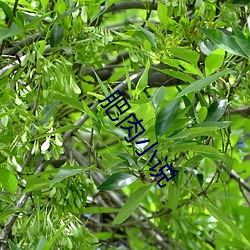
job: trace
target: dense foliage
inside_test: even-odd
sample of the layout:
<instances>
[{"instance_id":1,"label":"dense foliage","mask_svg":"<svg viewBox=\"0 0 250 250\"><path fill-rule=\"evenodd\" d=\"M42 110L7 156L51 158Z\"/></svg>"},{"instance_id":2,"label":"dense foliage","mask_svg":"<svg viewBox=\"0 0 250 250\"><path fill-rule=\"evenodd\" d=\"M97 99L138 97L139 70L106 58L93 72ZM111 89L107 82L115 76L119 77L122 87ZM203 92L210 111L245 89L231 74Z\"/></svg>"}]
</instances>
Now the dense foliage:
<instances>
[{"instance_id":1,"label":"dense foliage","mask_svg":"<svg viewBox=\"0 0 250 250\"><path fill-rule=\"evenodd\" d=\"M249 92L250 22L248 1L242 0L225 1L181 0L158 1L76 0L9 0L0 2L0 133L0 249L34 249L38 250L59 249L229 249L250 249L250 209L250 172L249 168L250 122ZM98 104L116 90L120 91L131 108L122 115L114 107L108 112ZM130 137L129 132L115 125L131 114L135 115L146 131L132 142L124 139ZM177 173L170 181L162 181L166 186L161 188L157 185L158 177L151 177L149 169L158 163L157 158L161 161L160 167L167 161ZM142 155L137 155L156 142L156 146ZM135 144L141 140L151 140L147 143ZM158 150L153 160L151 159L154 149Z\"/></svg>"}]
</instances>

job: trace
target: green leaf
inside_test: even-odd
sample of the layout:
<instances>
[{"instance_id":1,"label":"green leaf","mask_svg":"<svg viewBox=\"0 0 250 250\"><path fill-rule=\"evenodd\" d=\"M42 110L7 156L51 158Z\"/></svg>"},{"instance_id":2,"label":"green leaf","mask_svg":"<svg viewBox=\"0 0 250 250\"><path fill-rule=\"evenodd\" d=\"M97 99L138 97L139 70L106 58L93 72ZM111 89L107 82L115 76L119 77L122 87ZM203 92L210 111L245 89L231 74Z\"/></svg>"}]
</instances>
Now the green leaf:
<instances>
[{"instance_id":1,"label":"green leaf","mask_svg":"<svg viewBox=\"0 0 250 250\"><path fill-rule=\"evenodd\" d=\"M100 85L102 89L102 90L104 93L106 97L110 96L110 93L106 87L103 83L99 76L97 75L95 71L94 72L94 73L98 82Z\"/></svg>"},{"instance_id":2,"label":"green leaf","mask_svg":"<svg viewBox=\"0 0 250 250\"><path fill-rule=\"evenodd\" d=\"M192 157L188 160L187 159L187 163L186 161L184 165L185 169L187 166L188 168L193 167L191 168L198 166L200 163L204 158L202 155L196 155Z\"/></svg>"},{"instance_id":3,"label":"green leaf","mask_svg":"<svg viewBox=\"0 0 250 250\"><path fill-rule=\"evenodd\" d=\"M136 209L143 199L147 194L148 193L151 186L152 185L144 185L136 190L128 199L117 215L114 219L112 223L113 224L120 224L124 222L134 211Z\"/></svg>"},{"instance_id":4,"label":"green leaf","mask_svg":"<svg viewBox=\"0 0 250 250\"><path fill-rule=\"evenodd\" d=\"M52 100L51 103L50 103L46 105L45 103L44 108L42 114L42 124L46 124L50 119L53 115L56 109L58 108L59 102L55 100Z\"/></svg>"},{"instance_id":5,"label":"green leaf","mask_svg":"<svg viewBox=\"0 0 250 250\"><path fill-rule=\"evenodd\" d=\"M231 158L229 157L225 154L219 152L216 148L205 145L197 145L197 144L193 142L191 143L183 144L183 146L179 145L178 144L172 147L171 152L179 152L180 150L184 150L184 146L185 146L185 150L196 152L215 161L223 161L230 169L232 165Z\"/></svg>"},{"instance_id":6,"label":"green leaf","mask_svg":"<svg viewBox=\"0 0 250 250\"><path fill-rule=\"evenodd\" d=\"M148 73L150 66L150 60L148 60L145 68L144 71L141 76L138 82L135 90L134 97L137 98L143 90L147 87L148 83Z\"/></svg>"},{"instance_id":7,"label":"green leaf","mask_svg":"<svg viewBox=\"0 0 250 250\"><path fill-rule=\"evenodd\" d=\"M23 207L21 210L20 208L18 209L9 208L7 207L5 211L0 212L0 222L3 223L4 223L6 219L8 219L9 216L15 213L22 212L24 211Z\"/></svg>"},{"instance_id":8,"label":"green leaf","mask_svg":"<svg viewBox=\"0 0 250 250\"><path fill-rule=\"evenodd\" d=\"M96 206L92 206L90 207L82 207L81 211L80 209L81 214L97 214L110 213L114 213L119 212L120 209L116 208L108 207Z\"/></svg>"},{"instance_id":9,"label":"green leaf","mask_svg":"<svg viewBox=\"0 0 250 250\"><path fill-rule=\"evenodd\" d=\"M237 24L232 23L232 35L235 37L240 38L245 41L248 42L247 38L245 36L242 32L236 25Z\"/></svg>"},{"instance_id":10,"label":"green leaf","mask_svg":"<svg viewBox=\"0 0 250 250\"><path fill-rule=\"evenodd\" d=\"M96 235L94 236L98 237L99 241L108 240L113 239L111 238L120 239L125 237L121 234L110 232L98 232L94 234ZM113 247L112 250L114 250ZM88 249L91 250L93 249ZM96 249L98 249L97 247Z\"/></svg>"},{"instance_id":11,"label":"green leaf","mask_svg":"<svg viewBox=\"0 0 250 250\"><path fill-rule=\"evenodd\" d=\"M131 96L131 82L130 78L129 71L124 60L123 61L124 70L127 82L128 91L130 94Z\"/></svg>"},{"instance_id":12,"label":"green leaf","mask_svg":"<svg viewBox=\"0 0 250 250\"><path fill-rule=\"evenodd\" d=\"M214 131L220 128L216 127L196 127L194 128L189 128L182 131L170 137L170 139L189 139L198 136L206 135L207 132Z\"/></svg>"},{"instance_id":13,"label":"green leaf","mask_svg":"<svg viewBox=\"0 0 250 250\"><path fill-rule=\"evenodd\" d=\"M203 54L208 55L213 51L217 49L218 47L218 46L208 39L207 39L203 41L200 40L199 43L198 41L200 49Z\"/></svg>"},{"instance_id":14,"label":"green leaf","mask_svg":"<svg viewBox=\"0 0 250 250\"><path fill-rule=\"evenodd\" d=\"M195 120L196 118L194 111L194 108L191 102L187 96L182 96L182 98L184 102L185 106L188 110L187 112L191 118ZM179 86L176 86L177 89L180 94L181 90Z\"/></svg>"},{"instance_id":15,"label":"green leaf","mask_svg":"<svg viewBox=\"0 0 250 250\"><path fill-rule=\"evenodd\" d=\"M155 127L156 133L157 136L161 136L164 135L174 122L176 118L179 108L179 104L178 99L174 99L171 103L169 103L166 107L162 109L156 117Z\"/></svg>"},{"instance_id":16,"label":"green leaf","mask_svg":"<svg viewBox=\"0 0 250 250\"><path fill-rule=\"evenodd\" d=\"M217 127L219 129L225 128L229 126L229 125L233 123L230 121L216 122L218 121L203 121L205 122L195 124L195 125L192 126L195 127Z\"/></svg>"},{"instance_id":17,"label":"green leaf","mask_svg":"<svg viewBox=\"0 0 250 250\"><path fill-rule=\"evenodd\" d=\"M64 32L64 27L60 24L59 24L55 26L54 27L51 32L50 41L50 43L51 47L55 47L60 43L63 38Z\"/></svg>"},{"instance_id":18,"label":"green leaf","mask_svg":"<svg viewBox=\"0 0 250 250\"><path fill-rule=\"evenodd\" d=\"M8 241L10 249L11 250L23 250L20 248L16 245L10 240Z\"/></svg>"},{"instance_id":19,"label":"green leaf","mask_svg":"<svg viewBox=\"0 0 250 250\"><path fill-rule=\"evenodd\" d=\"M13 13L11 9L7 4L2 1L0 1L0 8L2 8L6 16L12 21L14 21L14 17Z\"/></svg>"},{"instance_id":20,"label":"green leaf","mask_svg":"<svg viewBox=\"0 0 250 250\"><path fill-rule=\"evenodd\" d=\"M177 98L192 92L194 92L201 89L206 86L212 83L217 80L224 75L232 71L228 70L225 70L220 72L219 72L201 79L194 82L189 85L177 95Z\"/></svg>"},{"instance_id":21,"label":"green leaf","mask_svg":"<svg viewBox=\"0 0 250 250\"><path fill-rule=\"evenodd\" d=\"M185 169L193 175L195 176L195 177L198 181L201 187L202 187L204 181L204 177L202 173L193 168L186 167Z\"/></svg>"},{"instance_id":22,"label":"green leaf","mask_svg":"<svg viewBox=\"0 0 250 250\"><path fill-rule=\"evenodd\" d=\"M169 187L168 192L168 202L169 206L173 211L176 210L179 200L180 196L180 190L175 184L171 184Z\"/></svg>"},{"instance_id":23,"label":"green leaf","mask_svg":"<svg viewBox=\"0 0 250 250\"><path fill-rule=\"evenodd\" d=\"M206 116L205 122L210 121L219 121L220 119L224 114L226 110L228 104L228 100L226 99L221 99L223 100L216 101L209 106L208 111L207 118Z\"/></svg>"},{"instance_id":24,"label":"green leaf","mask_svg":"<svg viewBox=\"0 0 250 250\"><path fill-rule=\"evenodd\" d=\"M54 92L53 97L58 100L69 105L70 106L79 110L83 112L85 112L85 111L81 102L77 100L61 94L56 92Z\"/></svg>"},{"instance_id":25,"label":"green leaf","mask_svg":"<svg viewBox=\"0 0 250 250\"><path fill-rule=\"evenodd\" d=\"M250 57L250 43L244 36L244 39L243 39L239 37L235 37L236 40L238 44L245 54L249 57Z\"/></svg>"},{"instance_id":26,"label":"green leaf","mask_svg":"<svg viewBox=\"0 0 250 250\"><path fill-rule=\"evenodd\" d=\"M191 82L195 81L195 79L187 74L182 72L171 69L162 69L156 68L156 70L166 74L173 77L181 80L184 81L191 83Z\"/></svg>"},{"instance_id":27,"label":"green leaf","mask_svg":"<svg viewBox=\"0 0 250 250\"><path fill-rule=\"evenodd\" d=\"M166 92L166 87L162 86L159 88L158 88L154 95L153 95L151 99L153 106L156 112L158 108L164 99Z\"/></svg>"},{"instance_id":28,"label":"green leaf","mask_svg":"<svg viewBox=\"0 0 250 250\"><path fill-rule=\"evenodd\" d=\"M192 151L193 151L205 154L209 154L213 155L212 154L220 157L221 155L217 149L209 146L203 145L193 145L195 144L191 145L189 147L191 152Z\"/></svg>"},{"instance_id":29,"label":"green leaf","mask_svg":"<svg viewBox=\"0 0 250 250\"><path fill-rule=\"evenodd\" d=\"M249 0L233 0L232 3L233 4L241 4L245 5L249 4Z\"/></svg>"},{"instance_id":30,"label":"green leaf","mask_svg":"<svg viewBox=\"0 0 250 250\"><path fill-rule=\"evenodd\" d=\"M17 25L17 26L21 28L21 29L24 28L24 20L23 15L19 12L16 13L17 18L15 17L14 16L14 21Z\"/></svg>"},{"instance_id":31,"label":"green leaf","mask_svg":"<svg viewBox=\"0 0 250 250\"><path fill-rule=\"evenodd\" d=\"M41 235L37 246L36 249L37 250L43 250L43 248L46 244L48 242L45 236L43 235Z\"/></svg>"},{"instance_id":32,"label":"green leaf","mask_svg":"<svg viewBox=\"0 0 250 250\"><path fill-rule=\"evenodd\" d=\"M49 2L49 0L42 0L40 1L43 8L46 9Z\"/></svg>"},{"instance_id":33,"label":"green leaf","mask_svg":"<svg viewBox=\"0 0 250 250\"><path fill-rule=\"evenodd\" d=\"M208 110L204 105L203 108L202 106L198 112L198 117L200 122L203 122L205 119L207 115Z\"/></svg>"},{"instance_id":34,"label":"green leaf","mask_svg":"<svg viewBox=\"0 0 250 250\"><path fill-rule=\"evenodd\" d=\"M223 64L224 61L225 51L221 49L218 49L209 54L205 61L205 72L207 76L210 75L220 69L220 68Z\"/></svg>"},{"instance_id":35,"label":"green leaf","mask_svg":"<svg viewBox=\"0 0 250 250\"><path fill-rule=\"evenodd\" d=\"M105 3L105 5L106 9L107 9L117 1L118 0L106 0Z\"/></svg>"},{"instance_id":36,"label":"green leaf","mask_svg":"<svg viewBox=\"0 0 250 250\"><path fill-rule=\"evenodd\" d=\"M26 187L24 191L25 192L38 191L43 190L49 188L51 184L51 180L46 179L41 177L33 176L29 177L26 177Z\"/></svg>"},{"instance_id":37,"label":"green leaf","mask_svg":"<svg viewBox=\"0 0 250 250\"><path fill-rule=\"evenodd\" d=\"M250 57L250 43L249 41L239 28L234 24L232 24L232 34L235 38L240 47L247 56ZM243 75L243 72L242 73Z\"/></svg>"},{"instance_id":38,"label":"green leaf","mask_svg":"<svg viewBox=\"0 0 250 250\"><path fill-rule=\"evenodd\" d=\"M51 249L52 246L54 241L58 238L60 234L64 231L67 226L68 226L69 222L66 223L67 222L63 222L65 223L60 229L55 232L53 236L45 245L42 250L47 250Z\"/></svg>"},{"instance_id":39,"label":"green leaf","mask_svg":"<svg viewBox=\"0 0 250 250\"><path fill-rule=\"evenodd\" d=\"M175 47L167 49L171 52L172 52L175 57L179 58L191 63L192 65L196 66L198 62L200 55L200 54L195 51L188 49L179 47Z\"/></svg>"},{"instance_id":40,"label":"green leaf","mask_svg":"<svg viewBox=\"0 0 250 250\"><path fill-rule=\"evenodd\" d=\"M0 182L4 188L5 189L12 194L14 194L16 191L18 187L18 181L16 177L12 172L7 169L3 168L0 168Z\"/></svg>"},{"instance_id":41,"label":"green leaf","mask_svg":"<svg viewBox=\"0 0 250 250\"><path fill-rule=\"evenodd\" d=\"M161 23L166 24L167 24L168 19L167 12L168 12L166 4L162 2L159 2L158 4L157 11L158 17Z\"/></svg>"},{"instance_id":42,"label":"green leaf","mask_svg":"<svg viewBox=\"0 0 250 250\"><path fill-rule=\"evenodd\" d=\"M65 12L66 8L66 6L65 1L57 1L56 4L56 9L57 13L61 14Z\"/></svg>"},{"instance_id":43,"label":"green leaf","mask_svg":"<svg viewBox=\"0 0 250 250\"><path fill-rule=\"evenodd\" d=\"M250 248L250 244L249 242L234 223L231 219L230 219L220 210L211 204L201 200L207 209L210 214L214 217L220 222L221 222L226 229L239 240L245 245L249 248Z\"/></svg>"},{"instance_id":44,"label":"green leaf","mask_svg":"<svg viewBox=\"0 0 250 250\"><path fill-rule=\"evenodd\" d=\"M100 190L117 190L129 185L134 182L137 178L134 175L122 172L117 173L113 174L106 179L98 188Z\"/></svg>"},{"instance_id":45,"label":"green leaf","mask_svg":"<svg viewBox=\"0 0 250 250\"><path fill-rule=\"evenodd\" d=\"M236 38L232 36L229 36L225 34L221 31L216 29L208 29L200 28L201 32L202 32L213 42L220 48L232 54L238 55L242 57L246 57L246 55L241 48L237 42Z\"/></svg>"},{"instance_id":46,"label":"green leaf","mask_svg":"<svg viewBox=\"0 0 250 250\"><path fill-rule=\"evenodd\" d=\"M60 128L54 130L53 132L45 133L36 137L33 137L32 141L43 138L48 136L62 133L72 129L80 128L79 126L71 125L66 125L68 126L64 126Z\"/></svg>"},{"instance_id":47,"label":"green leaf","mask_svg":"<svg viewBox=\"0 0 250 250\"><path fill-rule=\"evenodd\" d=\"M19 28L19 27L15 25L10 28L0 30L0 41L2 41L7 38L18 35L24 31L24 30Z\"/></svg>"},{"instance_id":48,"label":"green leaf","mask_svg":"<svg viewBox=\"0 0 250 250\"><path fill-rule=\"evenodd\" d=\"M66 178L68 178L68 177L76 175L80 173L85 172L86 169L82 168L84 167L75 166L77 167L69 166L65 166L65 167L60 169L54 178L51 183L51 186L55 184L56 183L60 182Z\"/></svg>"},{"instance_id":49,"label":"green leaf","mask_svg":"<svg viewBox=\"0 0 250 250\"><path fill-rule=\"evenodd\" d=\"M140 30L136 32L136 34L140 33L140 37L141 36L143 40L145 40L149 41L153 48L156 48L157 46L155 39L155 35L151 32L150 31L139 26Z\"/></svg>"},{"instance_id":50,"label":"green leaf","mask_svg":"<svg viewBox=\"0 0 250 250\"><path fill-rule=\"evenodd\" d=\"M48 12L47 12L43 15L42 16L38 15L40 16L35 16L35 18L28 15L28 16L32 18L31 19L32 21L25 26L24 29L26 31L31 30L29 29L34 29L34 28L36 29L38 25L42 24L41 23L45 18L50 16L52 12L50 11Z\"/></svg>"},{"instance_id":51,"label":"green leaf","mask_svg":"<svg viewBox=\"0 0 250 250\"><path fill-rule=\"evenodd\" d=\"M178 141L171 146L171 150L169 151L173 152L180 151L185 151L190 149L190 146L195 146L198 144L195 142L190 142L192 143L185 141Z\"/></svg>"},{"instance_id":52,"label":"green leaf","mask_svg":"<svg viewBox=\"0 0 250 250\"><path fill-rule=\"evenodd\" d=\"M93 119L96 119L96 115L88 106L85 101L82 100L82 104L83 108L88 116Z\"/></svg>"},{"instance_id":53,"label":"green leaf","mask_svg":"<svg viewBox=\"0 0 250 250\"><path fill-rule=\"evenodd\" d=\"M208 108L209 104L207 102L205 98L201 93L199 90L197 93L198 100L199 98L200 105Z\"/></svg>"},{"instance_id":54,"label":"green leaf","mask_svg":"<svg viewBox=\"0 0 250 250\"><path fill-rule=\"evenodd\" d=\"M193 66L193 65L187 62L179 60L179 65L183 67L184 68L184 72L187 73L188 73L200 76L201 77L203 77L203 75L197 66Z\"/></svg>"}]
</instances>

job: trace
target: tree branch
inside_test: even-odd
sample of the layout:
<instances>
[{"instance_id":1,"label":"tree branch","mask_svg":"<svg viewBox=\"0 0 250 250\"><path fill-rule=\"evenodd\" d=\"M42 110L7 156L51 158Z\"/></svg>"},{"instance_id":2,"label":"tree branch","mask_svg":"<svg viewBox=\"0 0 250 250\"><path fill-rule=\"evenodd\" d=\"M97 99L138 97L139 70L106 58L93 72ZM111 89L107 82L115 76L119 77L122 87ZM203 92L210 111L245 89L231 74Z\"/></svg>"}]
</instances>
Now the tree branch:
<instances>
[{"instance_id":1,"label":"tree branch","mask_svg":"<svg viewBox=\"0 0 250 250\"><path fill-rule=\"evenodd\" d=\"M46 32L40 32L38 33L37 33L32 36L28 36L24 39L13 44L13 47L7 48L3 50L3 55L15 55L18 51L22 49L26 46L30 45L35 41L39 40L39 39L44 37L45 33Z\"/></svg>"},{"instance_id":2,"label":"tree branch","mask_svg":"<svg viewBox=\"0 0 250 250\"><path fill-rule=\"evenodd\" d=\"M250 192L250 187L237 173L233 170L230 171L223 163L219 165L222 169L223 169L229 174L232 179L236 180L239 184L240 185L246 190L249 192Z\"/></svg>"},{"instance_id":3,"label":"tree branch","mask_svg":"<svg viewBox=\"0 0 250 250\"><path fill-rule=\"evenodd\" d=\"M2 76L8 71L12 69L18 69L21 65L20 66L20 61L23 62L27 56L28 55L25 55L21 57L20 56L19 60L15 60L12 64L6 66L0 70L0 77ZM50 45L46 45L45 48L45 52L49 52L51 48Z\"/></svg>"},{"instance_id":4,"label":"tree branch","mask_svg":"<svg viewBox=\"0 0 250 250\"><path fill-rule=\"evenodd\" d=\"M20 56L19 60L14 60L16 61L13 62L13 64L8 65L1 69L0 72L0 77L2 76L8 71L12 69L16 69L20 67L20 62L18 61L20 60L22 63L25 59L26 57L26 55L25 55L21 57Z\"/></svg>"},{"instance_id":5,"label":"tree branch","mask_svg":"<svg viewBox=\"0 0 250 250\"><path fill-rule=\"evenodd\" d=\"M244 117L249 118L250 116L250 106L241 106L243 107L239 107L238 109L230 109L230 113L233 114L240 115Z\"/></svg>"},{"instance_id":6,"label":"tree branch","mask_svg":"<svg viewBox=\"0 0 250 250\"><path fill-rule=\"evenodd\" d=\"M167 86L184 85L187 83L179 79L172 77L165 73L160 71L160 70L165 69L170 69L172 68L167 65L162 63L158 63L160 64L154 65L149 69L148 76L148 86L151 87ZM98 70L97 68L96 72L97 74L102 81L104 81L110 78L112 74L113 68L114 67L109 67L112 65L106 65L108 66ZM133 78L131 81L135 87L143 73L143 69L138 73L137 77ZM96 76L92 70L90 71L87 67L85 74L86 75L93 77L96 81L95 85L96 84L98 84L98 81L97 81ZM123 76L120 80L120 81L124 81L125 76Z\"/></svg>"}]
</instances>

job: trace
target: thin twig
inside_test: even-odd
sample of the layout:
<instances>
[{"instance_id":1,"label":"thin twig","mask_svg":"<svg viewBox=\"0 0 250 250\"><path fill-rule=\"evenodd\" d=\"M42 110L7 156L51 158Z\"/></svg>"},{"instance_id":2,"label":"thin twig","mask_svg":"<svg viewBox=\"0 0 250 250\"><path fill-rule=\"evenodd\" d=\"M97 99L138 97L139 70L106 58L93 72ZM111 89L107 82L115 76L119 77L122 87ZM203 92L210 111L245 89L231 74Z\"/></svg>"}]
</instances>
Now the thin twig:
<instances>
[{"instance_id":1,"label":"thin twig","mask_svg":"<svg viewBox=\"0 0 250 250\"><path fill-rule=\"evenodd\" d=\"M163 249L168 250L172 249L172 246L168 243L172 243L169 237L165 236L167 235L165 234L153 223L152 223L142 211L140 211L140 215L144 218L146 222L152 229L152 233L156 233L157 234L161 237L160 241L156 242L159 243L161 242L161 247L162 245Z\"/></svg>"},{"instance_id":2,"label":"thin twig","mask_svg":"<svg viewBox=\"0 0 250 250\"><path fill-rule=\"evenodd\" d=\"M239 183L239 187L242 194L246 202L247 202L248 206L250 206L250 201L246 195L241 185Z\"/></svg>"},{"instance_id":3,"label":"thin twig","mask_svg":"<svg viewBox=\"0 0 250 250\"><path fill-rule=\"evenodd\" d=\"M207 192L209 188L213 182L216 176L219 172L218 169L214 174L212 178L205 189L201 192L198 194L197 195L198 197L202 195L205 195L208 199L207 195Z\"/></svg>"},{"instance_id":4,"label":"thin twig","mask_svg":"<svg viewBox=\"0 0 250 250\"><path fill-rule=\"evenodd\" d=\"M37 92L36 99L33 109L33 114L36 115L36 113L38 105L40 95L41 85L41 79L39 83L38 82L38 87Z\"/></svg>"},{"instance_id":5,"label":"thin twig","mask_svg":"<svg viewBox=\"0 0 250 250\"><path fill-rule=\"evenodd\" d=\"M141 26L143 29L145 27L146 23L146 21L148 21L150 17L152 10L153 7L155 3L155 0L153 0L149 10L147 13L146 19Z\"/></svg>"},{"instance_id":6,"label":"thin twig","mask_svg":"<svg viewBox=\"0 0 250 250\"><path fill-rule=\"evenodd\" d=\"M14 6L13 9L13 15L16 16L16 12L19 0L15 0Z\"/></svg>"}]
</instances>

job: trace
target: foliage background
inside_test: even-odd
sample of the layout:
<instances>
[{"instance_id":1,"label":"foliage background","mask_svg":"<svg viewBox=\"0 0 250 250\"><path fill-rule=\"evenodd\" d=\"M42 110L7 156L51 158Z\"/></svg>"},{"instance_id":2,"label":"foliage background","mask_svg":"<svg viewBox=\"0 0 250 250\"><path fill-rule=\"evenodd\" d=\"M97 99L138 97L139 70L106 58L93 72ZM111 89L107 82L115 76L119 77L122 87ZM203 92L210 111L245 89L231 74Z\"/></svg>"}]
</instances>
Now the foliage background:
<instances>
[{"instance_id":1,"label":"foliage background","mask_svg":"<svg viewBox=\"0 0 250 250\"><path fill-rule=\"evenodd\" d=\"M10 0L0 3L0 103L1 107L0 122L1 139L0 144L0 249L180 249L250 249L249 173L250 122L249 91L249 20L248 1L242 0L226 1L204 0L138 1L86 1L66 0L50 1ZM115 126L98 103L114 91L120 90L132 108L124 115L119 120L134 112L138 119L143 119L143 125L146 131L141 138L150 139L150 144L158 140L157 157L163 161L166 155L178 172L177 176L162 189L157 186L157 179L151 177L149 172L152 150L140 157L135 154L135 150L143 150L133 143L128 143L124 140L125 132Z\"/></svg>"}]
</instances>

